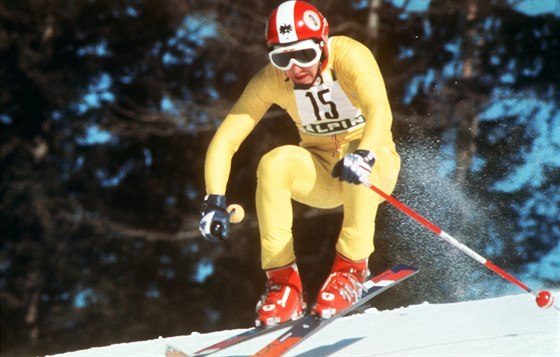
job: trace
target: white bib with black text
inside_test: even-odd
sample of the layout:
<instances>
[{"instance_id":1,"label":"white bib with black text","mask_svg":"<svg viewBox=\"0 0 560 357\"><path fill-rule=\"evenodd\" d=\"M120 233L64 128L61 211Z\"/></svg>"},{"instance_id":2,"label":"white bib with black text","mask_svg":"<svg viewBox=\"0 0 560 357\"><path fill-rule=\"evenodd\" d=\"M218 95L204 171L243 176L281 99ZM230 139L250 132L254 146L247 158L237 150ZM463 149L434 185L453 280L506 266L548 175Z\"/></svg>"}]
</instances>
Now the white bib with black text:
<instances>
[{"instance_id":1,"label":"white bib with black text","mask_svg":"<svg viewBox=\"0 0 560 357\"><path fill-rule=\"evenodd\" d=\"M304 90L300 89L294 90L299 116L302 123L303 129L306 133L317 135L329 135L352 131L361 127L365 124L365 120L359 109L352 105L349 99L342 89L338 81L335 80L320 84Z\"/></svg>"}]
</instances>

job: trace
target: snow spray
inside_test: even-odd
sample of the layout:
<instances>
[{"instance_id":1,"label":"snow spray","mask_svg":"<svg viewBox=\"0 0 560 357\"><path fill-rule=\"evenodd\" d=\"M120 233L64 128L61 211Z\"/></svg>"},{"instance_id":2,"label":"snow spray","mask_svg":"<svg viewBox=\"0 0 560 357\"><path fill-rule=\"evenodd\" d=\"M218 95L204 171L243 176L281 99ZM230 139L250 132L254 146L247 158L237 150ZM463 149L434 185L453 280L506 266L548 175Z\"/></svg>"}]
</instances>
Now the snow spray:
<instances>
[{"instance_id":1,"label":"snow spray","mask_svg":"<svg viewBox=\"0 0 560 357\"><path fill-rule=\"evenodd\" d=\"M513 276L508 273L467 246L459 241L449 234L415 211L370 183L366 181L361 182L366 186L377 193L394 206L421 224L426 228L430 230L445 241L449 243L459 250L467 255L474 260L483 265L496 274L513 284L532 294L536 297L536 302L539 307L546 308L553 306L560 312L560 308L554 305L554 299L551 293L547 291L536 292L531 289ZM430 175L429 179L435 175ZM425 154L421 157L426 158ZM467 226L472 226L472 224Z\"/></svg>"}]
</instances>

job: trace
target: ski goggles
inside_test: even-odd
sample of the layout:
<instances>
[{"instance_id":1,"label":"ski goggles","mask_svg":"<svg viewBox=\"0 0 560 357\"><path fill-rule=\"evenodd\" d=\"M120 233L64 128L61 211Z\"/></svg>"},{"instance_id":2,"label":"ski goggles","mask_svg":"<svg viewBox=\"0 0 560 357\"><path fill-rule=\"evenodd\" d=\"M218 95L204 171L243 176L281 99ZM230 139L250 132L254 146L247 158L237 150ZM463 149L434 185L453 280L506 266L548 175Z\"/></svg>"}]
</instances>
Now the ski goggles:
<instances>
[{"instance_id":1,"label":"ski goggles","mask_svg":"<svg viewBox=\"0 0 560 357\"><path fill-rule=\"evenodd\" d=\"M288 70L295 64L301 67L310 67L319 62L322 52L320 45L312 40L304 40L306 41L299 42L293 45L287 46L279 47L269 52L269 57L272 64L277 68L281 70Z\"/></svg>"}]
</instances>

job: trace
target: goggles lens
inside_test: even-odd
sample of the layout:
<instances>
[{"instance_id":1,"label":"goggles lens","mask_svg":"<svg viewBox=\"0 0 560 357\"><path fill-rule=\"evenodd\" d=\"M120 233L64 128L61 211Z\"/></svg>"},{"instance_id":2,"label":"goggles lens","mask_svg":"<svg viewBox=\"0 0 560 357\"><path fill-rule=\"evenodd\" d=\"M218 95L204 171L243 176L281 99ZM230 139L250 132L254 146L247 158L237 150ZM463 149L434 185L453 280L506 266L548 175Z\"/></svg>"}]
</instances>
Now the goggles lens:
<instances>
[{"instance_id":1,"label":"goggles lens","mask_svg":"<svg viewBox=\"0 0 560 357\"><path fill-rule=\"evenodd\" d=\"M294 63L301 67L309 67L317 63L321 56L321 51L319 45L314 42L308 43L303 43L303 42L292 46L281 47L269 52L269 57L272 64L276 67L282 70L288 70Z\"/></svg>"}]
</instances>

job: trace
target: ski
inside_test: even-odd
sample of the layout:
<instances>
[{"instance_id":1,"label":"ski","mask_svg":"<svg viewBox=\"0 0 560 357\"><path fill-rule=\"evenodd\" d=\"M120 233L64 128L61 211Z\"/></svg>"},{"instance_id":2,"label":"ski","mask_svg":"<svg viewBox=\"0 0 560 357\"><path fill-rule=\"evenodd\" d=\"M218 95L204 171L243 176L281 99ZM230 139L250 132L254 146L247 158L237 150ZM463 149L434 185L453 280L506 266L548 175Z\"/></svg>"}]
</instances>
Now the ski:
<instances>
[{"instance_id":1,"label":"ski","mask_svg":"<svg viewBox=\"0 0 560 357\"><path fill-rule=\"evenodd\" d=\"M389 288L417 273L418 269L404 264L400 264L370 279L363 284L366 290L357 302L328 319L324 319L316 315L310 314L295 322L294 326L257 352L251 357L280 357L318 331L331 323L338 318L348 314Z\"/></svg>"},{"instance_id":2,"label":"ski","mask_svg":"<svg viewBox=\"0 0 560 357\"><path fill-rule=\"evenodd\" d=\"M199 350L190 355L186 354L176 347L169 345L166 346L166 357L203 357L220 351L227 348L260 336L292 326L299 320L283 323L283 324L270 327L255 327L228 338L227 338L212 345Z\"/></svg>"}]
</instances>

